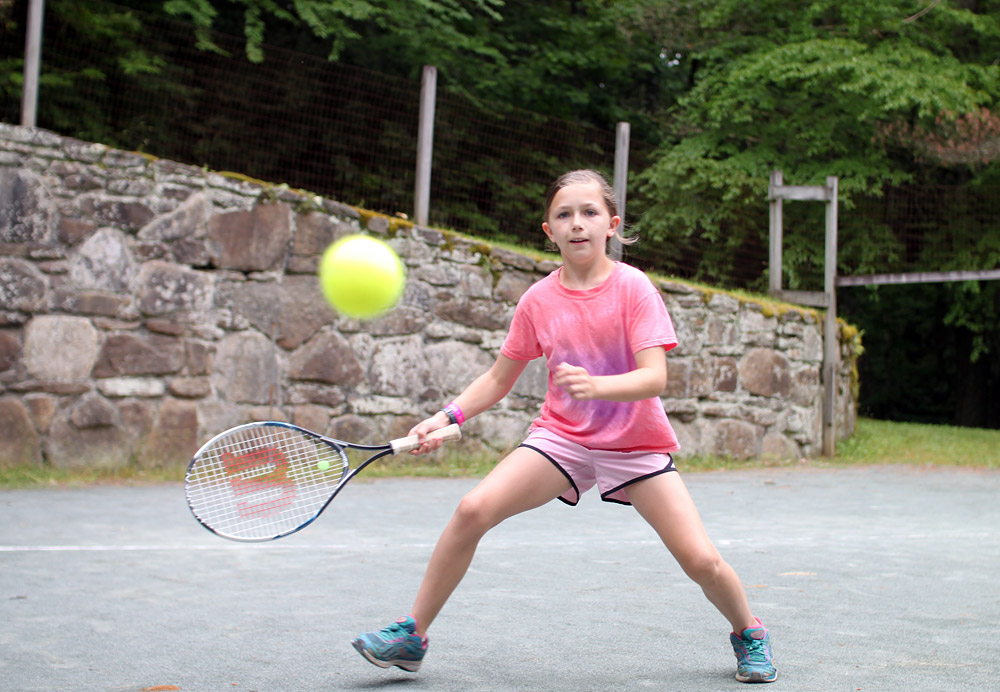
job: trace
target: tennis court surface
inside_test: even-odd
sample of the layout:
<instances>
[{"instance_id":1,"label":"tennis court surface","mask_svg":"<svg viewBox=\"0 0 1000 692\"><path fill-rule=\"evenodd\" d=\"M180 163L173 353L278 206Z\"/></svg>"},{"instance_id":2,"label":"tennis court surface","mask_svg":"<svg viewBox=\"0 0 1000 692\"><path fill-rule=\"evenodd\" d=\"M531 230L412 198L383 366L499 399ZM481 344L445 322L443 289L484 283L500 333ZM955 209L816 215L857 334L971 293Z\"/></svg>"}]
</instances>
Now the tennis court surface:
<instances>
[{"instance_id":1,"label":"tennis court surface","mask_svg":"<svg viewBox=\"0 0 1000 692\"><path fill-rule=\"evenodd\" d=\"M574 509L557 502L509 521L486 536L467 577L431 630L430 649L420 674L378 669L362 659L348 643L360 631L380 628L408 609L434 542L471 480L359 480L345 489L317 522L298 534L269 544L237 544L212 536L191 517L180 485L0 491L0 689L16 691L183 690L197 692L304 692L346 690L479 691L738 690L726 623L685 576L645 523L630 508L601 503L592 492ZM1000 472L909 468L825 469L803 468L684 474L710 534L744 581L754 610L771 629L780 678L765 689L816 692L1000 690Z\"/></svg>"}]
</instances>

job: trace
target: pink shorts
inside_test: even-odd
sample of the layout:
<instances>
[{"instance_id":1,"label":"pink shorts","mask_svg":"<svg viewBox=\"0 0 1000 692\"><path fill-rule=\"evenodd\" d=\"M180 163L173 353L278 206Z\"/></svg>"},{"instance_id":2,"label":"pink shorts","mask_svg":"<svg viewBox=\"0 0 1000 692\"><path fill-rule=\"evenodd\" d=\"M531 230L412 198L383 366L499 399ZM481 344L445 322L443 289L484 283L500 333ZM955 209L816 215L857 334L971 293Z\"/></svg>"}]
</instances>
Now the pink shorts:
<instances>
[{"instance_id":1,"label":"pink shorts","mask_svg":"<svg viewBox=\"0 0 1000 692\"><path fill-rule=\"evenodd\" d=\"M581 495L597 484L603 501L631 505L624 489L631 484L664 473L676 471L671 454L641 451L627 452L589 449L568 440L546 429L536 427L531 430L528 436L520 446L529 448L539 453L555 465L570 481L572 488L558 499L570 505L576 505Z\"/></svg>"}]
</instances>

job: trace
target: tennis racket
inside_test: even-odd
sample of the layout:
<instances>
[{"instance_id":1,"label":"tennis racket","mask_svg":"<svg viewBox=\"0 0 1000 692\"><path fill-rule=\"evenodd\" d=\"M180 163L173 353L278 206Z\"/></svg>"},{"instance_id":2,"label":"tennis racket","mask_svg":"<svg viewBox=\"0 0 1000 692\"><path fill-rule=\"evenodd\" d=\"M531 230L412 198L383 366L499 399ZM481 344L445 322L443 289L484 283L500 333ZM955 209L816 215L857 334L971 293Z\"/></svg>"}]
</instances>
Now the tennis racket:
<instances>
[{"instance_id":1,"label":"tennis racket","mask_svg":"<svg viewBox=\"0 0 1000 692\"><path fill-rule=\"evenodd\" d=\"M228 430L212 438L197 451L187 469L185 487L188 504L196 519L214 534L231 540L253 542L274 540L299 531L313 522L352 478L371 463L383 457L416 449L420 444L417 435L397 439L381 445L360 445L323 436L292 424L270 421L245 424ZM461 438L460 426L453 424L430 433L428 437L454 441ZM347 449L374 452L362 463L351 470Z\"/></svg>"}]
</instances>

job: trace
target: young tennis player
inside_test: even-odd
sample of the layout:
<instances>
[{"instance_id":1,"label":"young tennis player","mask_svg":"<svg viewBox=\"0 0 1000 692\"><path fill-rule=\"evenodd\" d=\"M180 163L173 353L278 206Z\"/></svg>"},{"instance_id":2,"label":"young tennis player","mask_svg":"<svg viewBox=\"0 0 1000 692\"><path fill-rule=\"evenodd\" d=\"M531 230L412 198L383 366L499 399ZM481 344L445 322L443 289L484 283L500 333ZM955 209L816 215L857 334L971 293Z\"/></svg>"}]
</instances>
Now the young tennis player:
<instances>
[{"instance_id":1,"label":"young tennis player","mask_svg":"<svg viewBox=\"0 0 1000 692\"><path fill-rule=\"evenodd\" d=\"M658 290L640 270L608 258L605 247L620 226L613 191L600 173L583 169L562 175L549 190L542 229L559 250L563 265L529 288L519 301L497 361L447 406L409 431L420 437L453 422L461 423L495 405L509 392L529 361L544 355L550 371L546 398L523 443L506 456L460 503L436 545L410 613L380 631L361 634L352 645L373 664L417 672L427 649L427 630L466 573L481 537L503 520L557 498L572 506L595 483L604 501L632 505L654 529L686 573L732 625L730 639L737 658L737 681L768 682L776 680L768 631L751 611L741 581L712 544L670 454L680 447L659 398L667 383L665 352L678 344L673 326ZM415 454L439 448L440 441L427 439Z\"/></svg>"}]
</instances>

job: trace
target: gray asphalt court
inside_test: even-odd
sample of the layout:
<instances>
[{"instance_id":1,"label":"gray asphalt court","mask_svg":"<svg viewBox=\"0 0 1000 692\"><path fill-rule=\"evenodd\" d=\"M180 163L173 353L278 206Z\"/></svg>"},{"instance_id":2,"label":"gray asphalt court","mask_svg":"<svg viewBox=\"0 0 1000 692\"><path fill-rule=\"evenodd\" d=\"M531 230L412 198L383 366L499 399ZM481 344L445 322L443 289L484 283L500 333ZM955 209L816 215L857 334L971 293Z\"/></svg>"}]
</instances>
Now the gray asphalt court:
<instances>
[{"instance_id":1,"label":"gray asphalt court","mask_svg":"<svg viewBox=\"0 0 1000 692\"><path fill-rule=\"evenodd\" d=\"M360 657L348 643L356 633L381 627L408 610L434 543L458 500L476 481L461 479L365 479L361 476L343 491L316 523L296 535L267 544L237 544L209 534L189 514L181 484L0 491L0 685L2 690L273 692L368 690L468 692L518 690L680 690L692 692L745 689L736 681L727 625L631 508L603 503L591 492L575 509L556 502L504 523L486 536L465 580L431 630L430 650L419 674L375 668ZM771 629L780 679L755 689L847 692L1000 690L1000 472L896 467L849 469L806 467L684 474L711 536L745 583L752 607Z\"/></svg>"}]
</instances>

